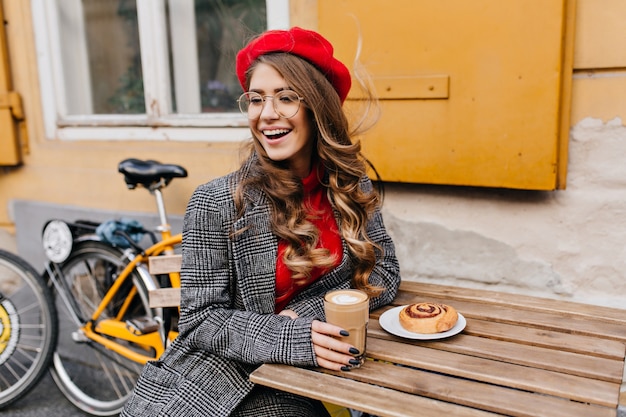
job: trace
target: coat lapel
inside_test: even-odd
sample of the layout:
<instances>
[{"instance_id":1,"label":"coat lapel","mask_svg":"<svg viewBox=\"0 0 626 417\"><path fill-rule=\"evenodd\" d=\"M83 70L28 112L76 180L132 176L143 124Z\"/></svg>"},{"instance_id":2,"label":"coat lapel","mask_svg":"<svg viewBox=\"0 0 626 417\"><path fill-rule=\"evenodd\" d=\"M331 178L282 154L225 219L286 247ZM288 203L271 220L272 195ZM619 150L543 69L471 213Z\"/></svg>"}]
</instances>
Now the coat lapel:
<instances>
[{"instance_id":1,"label":"coat lapel","mask_svg":"<svg viewBox=\"0 0 626 417\"><path fill-rule=\"evenodd\" d=\"M243 305L246 310L262 313L273 313L275 306L275 273L278 245L277 239L272 232L270 221L271 215L268 201L261 192L253 192L249 197L251 202L248 206L244 215L234 223L234 231L244 231L236 235L233 240L233 258L235 263L237 288L240 294Z\"/></svg>"}]
</instances>

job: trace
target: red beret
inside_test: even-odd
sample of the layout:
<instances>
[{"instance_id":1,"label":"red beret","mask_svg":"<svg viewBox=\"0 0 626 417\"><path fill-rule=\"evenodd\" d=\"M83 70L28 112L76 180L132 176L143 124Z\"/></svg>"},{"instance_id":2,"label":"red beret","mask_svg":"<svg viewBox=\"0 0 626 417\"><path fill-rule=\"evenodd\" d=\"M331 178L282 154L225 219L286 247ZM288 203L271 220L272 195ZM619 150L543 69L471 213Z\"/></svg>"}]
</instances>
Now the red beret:
<instances>
[{"instance_id":1,"label":"red beret","mask_svg":"<svg viewBox=\"0 0 626 417\"><path fill-rule=\"evenodd\" d=\"M245 73L253 62L261 55L274 52L283 52L295 55L308 61L319 69L334 87L338 94L342 103L346 98L351 86L351 77L348 68L333 56L334 49L330 42L316 32L296 27L289 30L271 30L265 32L253 40L237 54L236 63L236 71L241 86L245 91Z\"/></svg>"}]
</instances>

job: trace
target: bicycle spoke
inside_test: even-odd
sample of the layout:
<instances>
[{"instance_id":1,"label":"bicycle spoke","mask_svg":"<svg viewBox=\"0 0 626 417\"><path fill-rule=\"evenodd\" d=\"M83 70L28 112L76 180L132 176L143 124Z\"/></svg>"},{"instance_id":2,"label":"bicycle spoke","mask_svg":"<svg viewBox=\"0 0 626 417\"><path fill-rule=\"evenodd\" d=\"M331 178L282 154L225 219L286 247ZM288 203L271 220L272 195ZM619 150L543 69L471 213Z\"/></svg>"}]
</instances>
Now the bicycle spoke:
<instances>
[{"instance_id":1,"label":"bicycle spoke","mask_svg":"<svg viewBox=\"0 0 626 417\"><path fill-rule=\"evenodd\" d=\"M0 386L4 388L0 391L2 391L11 386L13 384L7 380L5 376L1 373L0 374L0 382L2 383Z\"/></svg>"},{"instance_id":2,"label":"bicycle spoke","mask_svg":"<svg viewBox=\"0 0 626 417\"><path fill-rule=\"evenodd\" d=\"M21 354L28 359L33 362L36 360L36 355L30 355L27 353L32 352L33 352L37 354L41 352L40 348L36 346L31 346L19 345L16 351L16 353L20 353Z\"/></svg>"},{"instance_id":3,"label":"bicycle spoke","mask_svg":"<svg viewBox=\"0 0 626 417\"><path fill-rule=\"evenodd\" d=\"M122 368L115 363L110 364L112 369L114 370L110 370L106 363L102 359L101 355L97 355L99 361L101 366L105 373L109 381L111 386L115 392L117 397L121 398L129 393L133 388L129 389L128 385L124 384L126 389L124 392L121 391L117 382L124 383L129 376L128 372L124 372Z\"/></svg>"},{"instance_id":4,"label":"bicycle spoke","mask_svg":"<svg viewBox=\"0 0 626 417\"><path fill-rule=\"evenodd\" d=\"M22 307L18 309L17 314L20 316L24 315L36 309L38 314L41 308L40 304L36 301L34 301L30 304Z\"/></svg>"}]
</instances>

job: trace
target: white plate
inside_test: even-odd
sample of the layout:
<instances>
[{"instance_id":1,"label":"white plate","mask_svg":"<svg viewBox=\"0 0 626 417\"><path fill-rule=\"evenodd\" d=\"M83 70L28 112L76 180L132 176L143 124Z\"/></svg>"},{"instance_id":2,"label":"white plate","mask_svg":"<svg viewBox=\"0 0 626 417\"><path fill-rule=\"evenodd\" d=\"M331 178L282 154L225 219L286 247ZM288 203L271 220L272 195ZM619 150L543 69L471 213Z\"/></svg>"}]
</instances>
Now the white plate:
<instances>
[{"instance_id":1,"label":"white plate","mask_svg":"<svg viewBox=\"0 0 626 417\"><path fill-rule=\"evenodd\" d=\"M466 320L462 314L458 313L458 319L454 327L447 331L433 334L425 334L410 332L404 329L400 323L399 318L399 313L405 306L398 306L384 312L379 318L379 325L385 330L390 333L404 338L422 340L430 340L446 338L460 333L466 327Z\"/></svg>"}]
</instances>

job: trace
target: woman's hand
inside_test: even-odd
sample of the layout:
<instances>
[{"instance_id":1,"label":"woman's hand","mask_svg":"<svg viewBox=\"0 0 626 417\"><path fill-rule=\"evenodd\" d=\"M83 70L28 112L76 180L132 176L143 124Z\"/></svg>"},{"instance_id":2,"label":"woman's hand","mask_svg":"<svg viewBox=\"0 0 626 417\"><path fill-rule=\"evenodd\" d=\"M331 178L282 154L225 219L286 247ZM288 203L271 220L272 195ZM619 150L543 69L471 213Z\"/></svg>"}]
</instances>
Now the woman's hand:
<instances>
[{"instance_id":1,"label":"woman's hand","mask_svg":"<svg viewBox=\"0 0 626 417\"><path fill-rule=\"evenodd\" d=\"M354 355L359 353L358 350L349 344L336 339L335 337L345 336L347 332L340 327L327 323L316 320L312 321L312 341L319 366L332 370L343 371L349 371L352 365L359 364L359 360L355 359Z\"/></svg>"},{"instance_id":2,"label":"woman's hand","mask_svg":"<svg viewBox=\"0 0 626 417\"><path fill-rule=\"evenodd\" d=\"M334 337L345 336L347 332L340 327L327 323L316 320L312 321L312 341L319 366L333 370L349 371L352 365L359 364L359 360L355 359L354 355L359 354L358 350L349 344L340 341ZM298 314L292 310L282 310L279 315L287 316L293 319L298 318Z\"/></svg>"},{"instance_id":3,"label":"woman's hand","mask_svg":"<svg viewBox=\"0 0 626 417\"><path fill-rule=\"evenodd\" d=\"M299 317L297 313L295 311L289 309L283 310L277 314L290 317L291 319L295 319Z\"/></svg>"}]
</instances>

